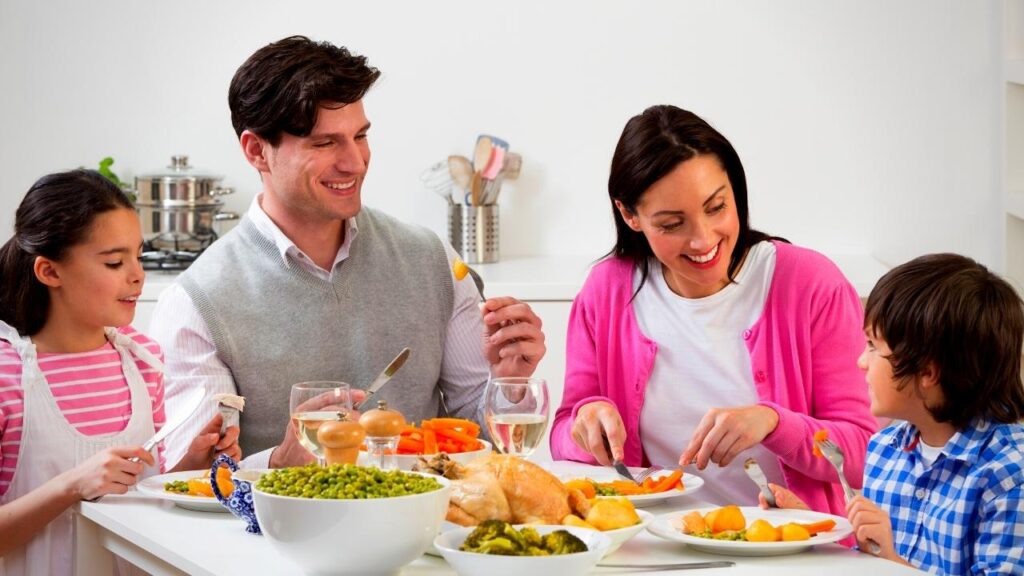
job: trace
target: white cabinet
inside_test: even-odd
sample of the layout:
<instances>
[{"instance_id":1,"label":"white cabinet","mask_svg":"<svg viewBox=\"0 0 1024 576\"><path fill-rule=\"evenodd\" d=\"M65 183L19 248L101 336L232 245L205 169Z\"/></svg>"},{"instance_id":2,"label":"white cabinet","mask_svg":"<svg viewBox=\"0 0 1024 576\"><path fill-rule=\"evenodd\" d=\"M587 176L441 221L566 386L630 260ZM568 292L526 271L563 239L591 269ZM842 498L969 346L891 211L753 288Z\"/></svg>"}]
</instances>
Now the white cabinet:
<instances>
[{"instance_id":1,"label":"white cabinet","mask_svg":"<svg viewBox=\"0 0 1024 576\"><path fill-rule=\"evenodd\" d=\"M1024 0L1005 0L1004 73L1004 119L1005 137L1003 164L1005 236L1005 275L1020 291L1024 292Z\"/></svg>"}]
</instances>

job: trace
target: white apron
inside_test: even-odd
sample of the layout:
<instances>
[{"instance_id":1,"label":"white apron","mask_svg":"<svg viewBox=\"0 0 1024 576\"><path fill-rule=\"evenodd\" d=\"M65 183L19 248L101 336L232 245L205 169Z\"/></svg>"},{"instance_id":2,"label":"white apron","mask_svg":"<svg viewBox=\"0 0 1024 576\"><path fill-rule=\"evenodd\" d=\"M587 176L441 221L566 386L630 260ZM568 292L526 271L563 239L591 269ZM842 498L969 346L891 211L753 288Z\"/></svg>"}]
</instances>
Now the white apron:
<instances>
[{"instance_id":1,"label":"white apron","mask_svg":"<svg viewBox=\"0 0 1024 576\"><path fill-rule=\"evenodd\" d=\"M16 470L8 490L0 500L2 505L28 493L60 474L80 464L95 454L110 447L143 444L154 432L152 404L145 382L132 356L137 357L156 369L163 370L159 359L137 342L112 328L106 328L106 336L120 355L122 367L131 395L131 415L125 430L111 436L88 437L78 432L61 413L39 366L35 347L30 338L20 336L13 327L0 321L0 337L11 342L22 360L22 383L24 398L23 430ZM72 575L73 571L74 519L71 510L67 510L49 524L24 547L9 553L0 560L0 576Z\"/></svg>"}]
</instances>

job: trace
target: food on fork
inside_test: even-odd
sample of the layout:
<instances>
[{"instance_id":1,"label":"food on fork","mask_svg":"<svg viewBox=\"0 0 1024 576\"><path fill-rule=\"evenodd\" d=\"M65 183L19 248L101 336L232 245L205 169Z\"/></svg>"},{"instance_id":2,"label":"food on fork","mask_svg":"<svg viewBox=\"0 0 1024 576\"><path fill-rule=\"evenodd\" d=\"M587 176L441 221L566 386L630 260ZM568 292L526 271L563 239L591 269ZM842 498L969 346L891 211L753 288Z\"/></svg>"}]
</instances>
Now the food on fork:
<instances>
[{"instance_id":1,"label":"food on fork","mask_svg":"<svg viewBox=\"0 0 1024 576\"><path fill-rule=\"evenodd\" d=\"M459 258L456 258L452 264L452 271L454 276L456 280L460 281L464 279L469 272L469 268L467 264Z\"/></svg>"},{"instance_id":2,"label":"food on fork","mask_svg":"<svg viewBox=\"0 0 1024 576\"><path fill-rule=\"evenodd\" d=\"M732 505L715 509L703 515L697 510L682 516L679 528L683 533L696 537L721 540L756 542L801 541L808 540L819 533L832 530L836 525L834 520L828 519L812 523L801 523L791 522L776 526L763 519L756 519L747 526L746 520L738 506Z\"/></svg>"},{"instance_id":3,"label":"food on fork","mask_svg":"<svg viewBox=\"0 0 1024 576\"><path fill-rule=\"evenodd\" d=\"M208 475L184 480L167 482L163 484L165 491L183 495L214 498L214 496L210 480ZM234 486L231 480L231 472L228 468L222 467L218 469L216 476L218 487L226 499L233 492Z\"/></svg>"},{"instance_id":4,"label":"food on fork","mask_svg":"<svg viewBox=\"0 0 1024 576\"><path fill-rule=\"evenodd\" d=\"M827 429L822 429L815 432L813 436L813 455L820 458L824 456L818 446L818 442L823 442L827 440L829 434Z\"/></svg>"}]
</instances>

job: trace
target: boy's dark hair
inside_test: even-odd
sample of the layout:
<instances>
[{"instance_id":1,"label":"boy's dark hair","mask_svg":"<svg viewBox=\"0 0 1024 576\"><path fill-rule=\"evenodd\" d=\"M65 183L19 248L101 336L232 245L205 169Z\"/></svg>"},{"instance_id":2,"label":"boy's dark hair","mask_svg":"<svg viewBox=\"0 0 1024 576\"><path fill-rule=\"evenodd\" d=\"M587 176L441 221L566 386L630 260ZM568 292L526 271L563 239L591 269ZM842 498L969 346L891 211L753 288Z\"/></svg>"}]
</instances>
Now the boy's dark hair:
<instances>
[{"instance_id":1,"label":"boy's dark hair","mask_svg":"<svg viewBox=\"0 0 1024 576\"><path fill-rule=\"evenodd\" d=\"M0 249L0 319L15 328L23 335L33 335L43 328L50 306L49 290L35 276L34 265L37 255L59 262L71 247L85 240L96 217L101 214L119 208L134 209L132 202L117 186L96 171L80 169L45 176L36 181L28 191L16 211L14 236Z\"/></svg>"},{"instance_id":2,"label":"boy's dark hair","mask_svg":"<svg viewBox=\"0 0 1024 576\"><path fill-rule=\"evenodd\" d=\"M894 377L903 380L898 386L901 390L930 363L935 367L944 398L943 405L927 407L937 422L949 422L960 430L978 416L1004 423L1015 423L1024 418L1024 387L1021 380L1021 356L1024 337L1024 304L1014 289L1004 280L970 258L954 254L933 254L917 258L893 269L881 278L868 297L864 325L889 345Z\"/></svg>"},{"instance_id":3,"label":"boy's dark hair","mask_svg":"<svg viewBox=\"0 0 1024 576\"><path fill-rule=\"evenodd\" d=\"M737 152L727 138L694 113L671 105L655 105L629 120L623 130L613 155L608 184L611 207L616 228L616 243L609 255L631 259L641 272L641 280L633 297L644 284L649 274L649 260L654 254L644 234L630 228L615 205L617 199L629 212L634 213L642 196L651 186L674 170L680 164L701 155L714 156L728 176L732 188L739 221L739 234L727 270L731 282L734 278L749 248L760 241L771 239L784 240L751 228L748 210L747 188L744 169Z\"/></svg>"},{"instance_id":4,"label":"boy's dark hair","mask_svg":"<svg viewBox=\"0 0 1024 576\"><path fill-rule=\"evenodd\" d=\"M309 134L315 125L319 107L327 104L341 106L359 101L379 77L380 71L367 65L365 57L351 54L345 47L339 47L327 42L315 42L304 36L291 36L270 44L258 50L248 58L236 72L230 84L228 98L234 130L239 138L244 130L250 130L277 147L283 133L301 137Z\"/></svg>"}]
</instances>

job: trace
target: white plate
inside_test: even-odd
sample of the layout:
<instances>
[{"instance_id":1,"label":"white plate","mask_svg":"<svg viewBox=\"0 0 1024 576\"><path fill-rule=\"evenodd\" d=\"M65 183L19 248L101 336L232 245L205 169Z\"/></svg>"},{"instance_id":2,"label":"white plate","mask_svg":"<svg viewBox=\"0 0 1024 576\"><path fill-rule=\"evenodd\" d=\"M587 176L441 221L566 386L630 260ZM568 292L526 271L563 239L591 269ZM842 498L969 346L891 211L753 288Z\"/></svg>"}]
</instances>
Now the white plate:
<instances>
[{"instance_id":1,"label":"white plate","mask_svg":"<svg viewBox=\"0 0 1024 576\"><path fill-rule=\"evenodd\" d=\"M178 481L183 481L194 478L209 476L209 469L206 470L184 471L164 474L145 478L137 484L137 490L149 496L165 499L180 507L191 510L207 512L229 512L215 497L193 496L165 491L164 486L165 482Z\"/></svg>"},{"instance_id":2,"label":"white plate","mask_svg":"<svg viewBox=\"0 0 1024 576\"><path fill-rule=\"evenodd\" d=\"M635 507L644 507L653 505L671 498L693 494L703 486L704 482L702 478L696 475L684 472L682 479L684 490L671 490L659 493L638 495L627 495L623 496L633 503ZM623 479L612 470L597 469L584 473L567 473L555 471L555 475L564 482L570 480L588 478L600 483ZM671 473L667 471L656 473L653 477L662 477ZM641 469L631 470L636 475Z\"/></svg>"},{"instance_id":3,"label":"white plate","mask_svg":"<svg viewBox=\"0 0 1024 576\"><path fill-rule=\"evenodd\" d=\"M717 540L697 537L682 533L681 517L695 510L685 510L668 513L657 517L647 529L653 534L667 540L683 543L696 550L718 554L741 556L770 556L791 554L804 551L815 545L839 541L852 533L852 527L846 518L812 511L785 509L776 509L764 510L757 507L740 507L748 527L754 520L763 519L776 526L791 522L808 523L831 519L837 523L831 531L819 533L808 540L791 542L754 542ZM703 515L719 507L715 506L695 509Z\"/></svg>"}]
</instances>

